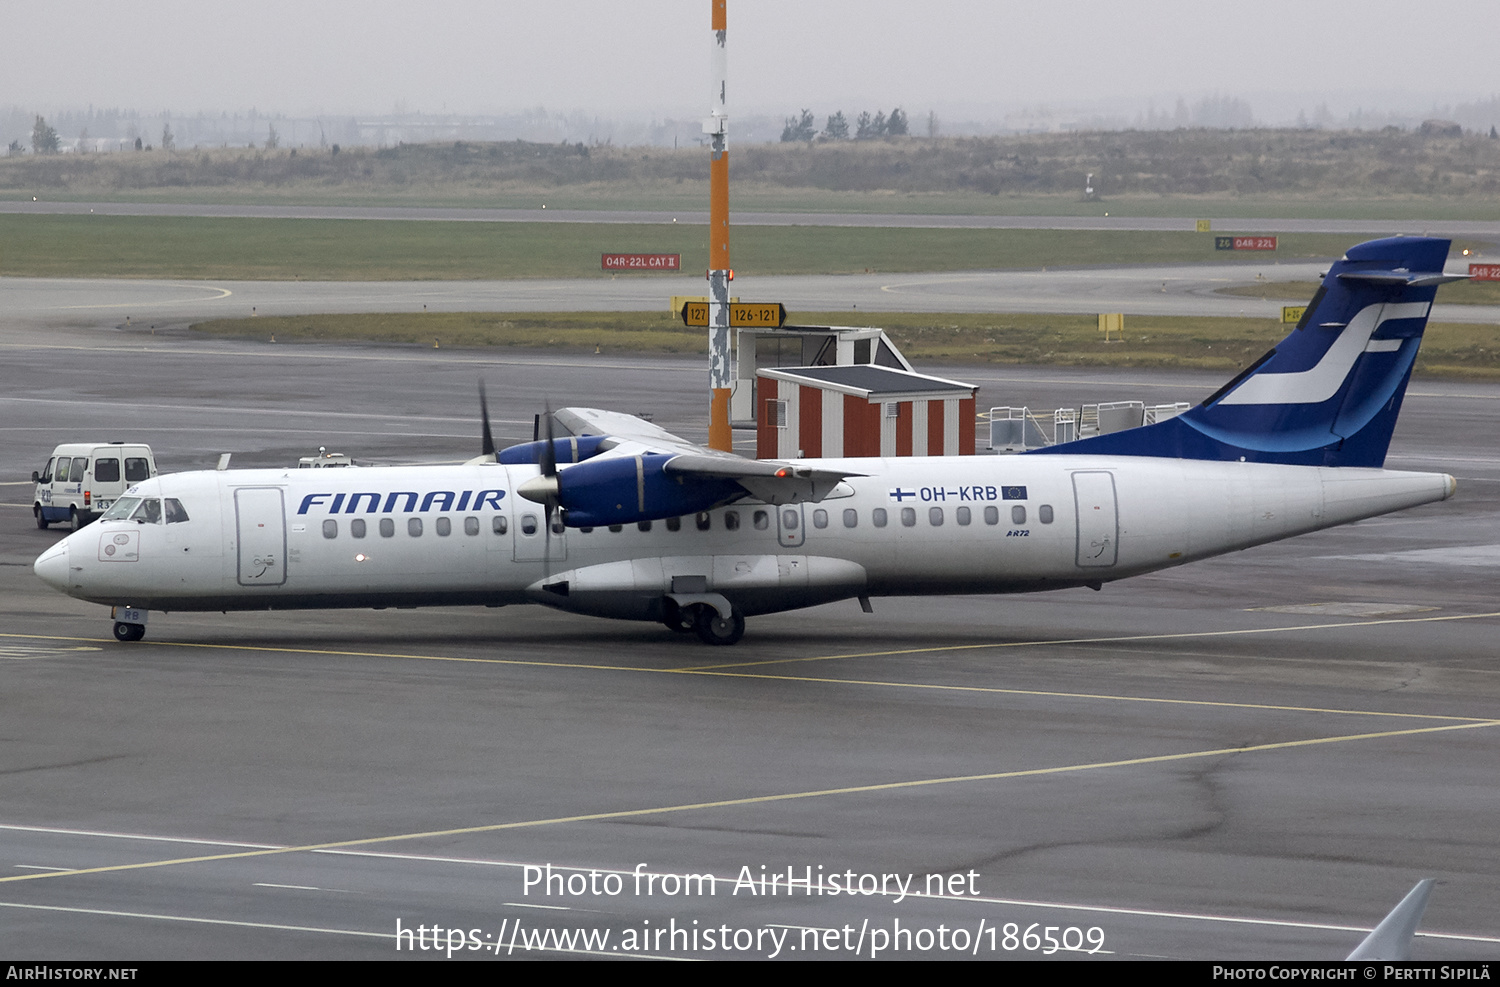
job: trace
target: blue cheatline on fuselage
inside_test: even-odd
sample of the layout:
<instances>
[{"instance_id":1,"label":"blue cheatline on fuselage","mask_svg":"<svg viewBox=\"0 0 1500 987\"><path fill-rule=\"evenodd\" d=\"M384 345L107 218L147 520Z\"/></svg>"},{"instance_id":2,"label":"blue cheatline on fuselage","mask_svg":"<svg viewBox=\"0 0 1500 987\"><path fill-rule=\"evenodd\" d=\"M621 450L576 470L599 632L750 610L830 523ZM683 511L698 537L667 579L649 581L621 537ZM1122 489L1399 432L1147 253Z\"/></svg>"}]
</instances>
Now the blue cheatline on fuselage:
<instances>
[{"instance_id":1,"label":"blue cheatline on fuselage","mask_svg":"<svg viewBox=\"0 0 1500 987\"><path fill-rule=\"evenodd\" d=\"M1030 454L1102 454L1276 463L1292 465L1381 467L1385 457L1438 284L1461 278L1443 273L1450 240L1424 237L1398 237L1367 242L1353 248L1329 270L1296 329L1269 352L1195 408L1165 422L1034 450Z\"/></svg>"}]
</instances>

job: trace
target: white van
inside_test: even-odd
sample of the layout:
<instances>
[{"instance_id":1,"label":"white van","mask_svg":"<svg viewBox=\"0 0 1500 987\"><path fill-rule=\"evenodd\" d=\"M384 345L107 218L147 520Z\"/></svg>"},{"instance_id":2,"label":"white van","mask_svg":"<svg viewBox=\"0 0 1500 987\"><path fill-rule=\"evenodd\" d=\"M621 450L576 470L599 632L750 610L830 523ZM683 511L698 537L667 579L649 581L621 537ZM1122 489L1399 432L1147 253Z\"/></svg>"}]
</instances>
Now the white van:
<instances>
[{"instance_id":1,"label":"white van","mask_svg":"<svg viewBox=\"0 0 1500 987\"><path fill-rule=\"evenodd\" d=\"M95 443L68 443L57 446L43 471L33 472L32 479L36 484L33 511L38 527L44 529L54 522L67 522L76 530L101 515L131 485L157 475L152 453L148 445L122 442Z\"/></svg>"}]
</instances>

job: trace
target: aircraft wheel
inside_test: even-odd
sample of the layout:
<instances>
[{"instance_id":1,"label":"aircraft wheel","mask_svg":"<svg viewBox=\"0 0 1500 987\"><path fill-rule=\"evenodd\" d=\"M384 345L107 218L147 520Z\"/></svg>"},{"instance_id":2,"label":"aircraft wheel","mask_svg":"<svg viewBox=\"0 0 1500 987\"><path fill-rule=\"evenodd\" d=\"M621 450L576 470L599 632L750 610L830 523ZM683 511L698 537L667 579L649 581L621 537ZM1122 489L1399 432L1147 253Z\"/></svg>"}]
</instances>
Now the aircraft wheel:
<instances>
[{"instance_id":1,"label":"aircraft wheel","mask_svg":"<svg viewBox=\"0 0 1500 987\"><path fill-rule=\"evenodd\" d=\"M146 629L144 625L121 622L116 622L113 626L113 632L117 641L129 643L141 640L144 636Z\"/></svg>"},{"instance_id":2,"label":"aircraft wheel","mask_svg":"<svg viewBox=\"0 0 1500 987\"><path fill-rule=\"evenodd\" d=\"M691 609L684 610L674 600L668 599L664 602L662 622L665 626L677 633L686 633L695 630L695 616Z\"/></svg>"},{"instance_id":3,"label":"aircraft wheel","mask_svg":"<svg viewBox=\"0 0 1500 987\"><path fill-rule=\"evenodd\" d=\"M34 508L34 515L38 529L46 530L49 526L50 522L44 515L40 506L37 504Z\"/></svg>"},{"instance_id":4,"label":"aircraft wheel","mask_svg":"<svg viewBox=\"0 0 1500 987\"><path fill-rule=\"evenodd\" d=\"M699 605L695 619L694 628L702 641L707 644L721 646L733 645L739 641L743 635L745 627L745 620L738 608L732 608L730 619L726 620L720 617L718 612L713 606Z\"/></svg>"}]
</instances>

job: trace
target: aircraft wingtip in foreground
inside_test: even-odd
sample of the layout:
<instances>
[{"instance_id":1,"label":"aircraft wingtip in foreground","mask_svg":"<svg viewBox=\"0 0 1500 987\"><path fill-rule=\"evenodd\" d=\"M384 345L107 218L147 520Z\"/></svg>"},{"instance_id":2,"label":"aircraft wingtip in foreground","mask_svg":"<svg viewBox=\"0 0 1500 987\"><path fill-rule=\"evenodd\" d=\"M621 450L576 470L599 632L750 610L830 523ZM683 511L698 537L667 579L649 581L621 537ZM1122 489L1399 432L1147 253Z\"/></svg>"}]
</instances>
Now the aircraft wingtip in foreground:
<instances>
[{"instance_id":1,"label":"aircraft wingtip in foreground","mask_svg":"<svg viewBox=\"0 0 1500 987\"><path fill-rule=\"evenodd\" d=\"M1000 593L1091 586L1446 498L1456 489L1451 475L1386 471L1382 466L1437 286L1460 277L1444 274L1448 240L1395 237L1361 244L1332 266L1297 329L1262 358L1192 410L1165 422L1014 456L756 461L697 446L637 417L582 407L549 414L547 437L497 452L485 416L483 455L463 466L197 472L156 477L132 487L99 522L61 541L35 561L37 576L69 596L112 606L118 640L140 640L148 611L514 604L530 602L584 614L660 622L716 645L739 641L746 617L854 598L955 593ZM554 418L570 435L551 435Z\"/></svg>"},{"instance_id":2,"label":"aircraft wingtip in foreground","mask_svg":"<svg viewBox=\"0 0 1500 987\"><path fill-rule=\"evenodd\" d=\"M1420 881L1347 957L1348 961L1407 961L1411 959L1412 946L1417 929L1426 908L1434 882L1433 878Z\"/></svg>"}]
</instances>

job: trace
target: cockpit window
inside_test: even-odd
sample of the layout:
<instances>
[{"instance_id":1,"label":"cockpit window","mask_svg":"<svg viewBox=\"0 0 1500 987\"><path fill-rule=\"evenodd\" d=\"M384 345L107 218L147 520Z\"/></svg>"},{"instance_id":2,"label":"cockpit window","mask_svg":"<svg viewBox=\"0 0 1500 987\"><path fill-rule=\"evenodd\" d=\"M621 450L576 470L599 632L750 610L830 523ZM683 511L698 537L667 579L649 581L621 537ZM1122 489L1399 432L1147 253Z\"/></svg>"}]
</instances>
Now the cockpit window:
<instances>
[{"instance_id":1,"label":"cockpit window","mask_svg":"<svg viewBox=\"0 0 1500 987\"><path fill-rule=\"evenodd\" d=\"M166 498L164 502L165 506L165 520L168 524L188 521L189 517L180 501L175 498Z\"/></svg>"},{"instance_id":2,"label":"cockpit window","mask_svg":"<svg viewBox=\"0 0 1500 987\"><path fill-rule=\"evenodd\" d=\"M161 501L156 498L145 498L130 516L130 520L142 523L160 524L162 520L162 508Z\"/></svg>"},{"instance_id":3,"label":"cockpit window","mask_svg":"<svg viewBox=\"0 0 1500 987\"><path fill-rule=\"evenodd\" d=\"M134 510L141 503L141 498L135 497L120 497L109 510L102 515L101 520L120 520L129 518Z\"/></svg>"}]
</instances>

